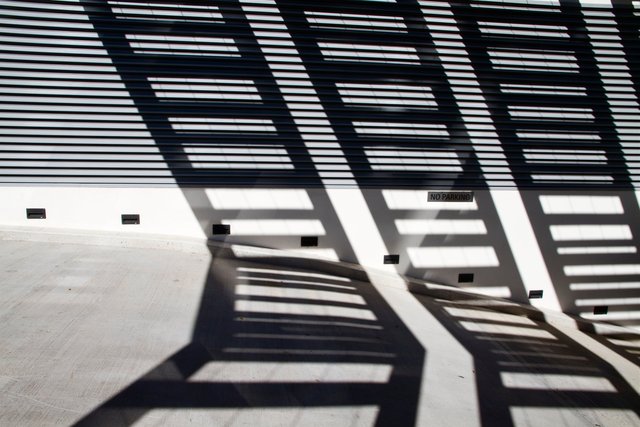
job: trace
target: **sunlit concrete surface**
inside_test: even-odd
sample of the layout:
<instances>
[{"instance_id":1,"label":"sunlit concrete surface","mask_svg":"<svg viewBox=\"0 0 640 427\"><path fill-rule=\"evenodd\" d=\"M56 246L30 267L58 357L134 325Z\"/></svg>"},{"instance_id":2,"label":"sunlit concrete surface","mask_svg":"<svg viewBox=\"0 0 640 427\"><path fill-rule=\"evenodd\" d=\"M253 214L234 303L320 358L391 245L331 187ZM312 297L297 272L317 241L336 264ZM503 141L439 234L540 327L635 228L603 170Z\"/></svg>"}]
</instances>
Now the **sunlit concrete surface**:
<instances>
[{"instance_id":1,"label":"sunlit concrete surface","mask_svg":"<svg viewBox=\"0 0 640 427\"><path fill-rule=\"evenodd\" d=\"M235 425L348 426L393 425L640 426L639 372L640 336L623 328L554 317L553 321L536 309L431 284L405 283L414 293L397 286L390 277L335 263L328 263L275 251L235 251L196 243L168 244L162 240L99 235L0 230L0 425Z\"/></svg>"}]
</instances>

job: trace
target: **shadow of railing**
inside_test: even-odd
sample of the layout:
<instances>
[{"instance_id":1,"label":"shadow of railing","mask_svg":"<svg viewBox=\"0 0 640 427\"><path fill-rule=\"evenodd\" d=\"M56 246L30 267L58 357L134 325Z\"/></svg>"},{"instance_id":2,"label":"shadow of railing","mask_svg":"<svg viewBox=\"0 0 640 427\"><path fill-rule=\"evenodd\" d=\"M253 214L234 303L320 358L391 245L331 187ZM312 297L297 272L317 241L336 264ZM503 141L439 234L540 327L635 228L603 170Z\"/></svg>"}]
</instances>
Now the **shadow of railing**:
<instances>
[{"instance_id":1,"label":"shadow of railing","mask_svg":"<svg viewBox=\"0 0 640 427\"><path fill-rule=\"evenodd\" d=\"M401 255L398 270L403 275L453 284L520 301L527 301L527 296L511 253L501 224L482 172L482 168L458 105L474 99L473 92L467 91L464 99L455 94L445 72L450 64L441 59L418 3L413 1L376 5L376 15L351 15L362 6L356 2L344 2L340 5L328 4L303 5L285 0L278 0L277 4L304 64L351 169L389 253ZM476 189L476 200L470 209L467 203L427 203L427 189ZM368 56L365 47L356 53L345 52L353 42L372 45L393 46L414 54L403 59ZM383 26L375 20L394 19L395 27ZM465 282L459 277L473 275L473 279ZM469 224L476 231L463 231ZM381 128L366 127L378 122ZM312 20L312 16L322 17L326 20ZM419 129L412 135L407 129ZM341 24L339 18L350 18Z\"/></svg>"},{"instance_id":2,"label":"shadow of railing","mask_svg":"<svg viewBox=\"0 0 640 427\"><path fill-rule=\"evenodd\" d=\"M630 130L635 125L631 116L622 114L629 106L617 92L630 92L632 83L627 62L635 57L620 44L619 52L608 42L629 38L629 29L613 20L613 12L585 2L561 1L557 3L526 8L515 5L504 6L499 19L486 17L487 7L465 2L452 5L453 16L465 16L460 21L461 35L467 46L474 46L469 55L511 169L519 177L516 181L535 235L563 311L632 326L638 326L639 301L637 295L640 266L637 262L640 233L637 220L640 210L634 189L637 184L637 173L633 168L634 153L628 149L638 142ZM618 13L630 13L631 5L618 5ZM615 65L608 55L614 52L622 56ZM553 20L555 27L544 26ZM604 46L613 50L603 53Z\"/></svg>"},{"instance_id":3,"label":"shadow of railing","mask_svg":"<svg viewBox=\"0 0 640 427\"><path fill-rule=\"evenodd\" d=\"M280 408L279 417L286 417L284 408L337 407L367 407L369 421L384 425L399 421L406 426L415 423L425 352L394 312L368 283L283 268L273 269L244 260L231 259L212 249L212 260L190 343L76 423L79 425L131 425L152 410L169 409L175 416L180 408L221 409ZM296 130L271 74L239 5L230 1L220 8L222 19L232 23L235 37L240 31L239 57L212 60L188 56L177 59L159 51L136 52L133 47L135 38L125 32L152 34L157 45L168 33L164 23L119 20L135 24L135 30L110 25L118 20L107 2L85 1L85 10L132 98L167 165L206 235L210 234L210 226L223 220L264 221L269 215L281 220L284 211L294 219L313 218L332 233L321 243L349 252L343 230L323 192L314 192L310 206L298 209L215 209L202 184L212 188L216 178L226 187L234 184L246 187L303 180L293 185L320 186L315 169L310 166ZM152 79L165 79L164 84L175 83L186 77L233 78L244 59L262 102L259 108L238 104L159 99ZM275 142L281 143L289 160L265 160L267 167L235 165L232 161L220 171L214 167L225 160L206 161L191 154L198 146L215 150L252 145L268 147ZM250 130L225 136L218 131L228 121L201 126L220 117L232 117L236 114L252 116L238 126L273 130L288 143L263 134L258 139ZM172 34L209 33L218 35L228 30L222 25L208 26L173 23L168 31ZM299 240L279 236L280 245L299 247ZM137 43L142 51L153 44ZM224 137L223 141L209 141L212 136ZM267 232L264 239L275 238ZM261 238L252 235L252 243Z\"/></svg>"},{"instance_id":4,"label":"shadow of railing","mask_svg":"<svg viewBox=\"0 0 640 427\"><path fill-rule=\"evenodd\" d=\"M418 2L376 5L377 20L370 31L317 23L342 13L369 12L370 6L356 1L307 6L286 0L275 1L276 10L256 12L255 22L276 14L284 27L264 34L277 54L283 31L299 52L268 62L240 2L221 1L216 22L146 21L138 15L116 16L109 2L82 0L87 15L161 155L163 163L152 170L168 172L182 190L205 235L210 235L211 225L224 221L315 220L326 232L317 250L333 250L342 260L358 261L318 171L323 162L335 165L328 175L343 171L363 193L386 248L401 255L400 273L455 283L457 274L474 274L478 288L506 287L511 298L527 299L493 201L485 191L489 188L445 71L456 64L439 57ZM79 424L131 424L155 408L277 408L362 405L378 407L373 419L380 424L414 424L425 351L366 279L346 282L341 275L317 277L317 273L248 263L255 259L234 259L214 251L191 343L81 420ZM629 172L619 173L625 156L583 17L574 2L499 12L491 19L541 23L565 9L557 23L566 27L566 39L552 35L544 55L568 49L570 56L528 69L510 55L523 49L540 49L538 38L486 31L484 9L470 2L443 3L462 27L445 31L460 35L468 55L503 150L564 310L578 312L582 306L607 305L611 313L636 310L637 269L638 209ZM630 409L630 389L614 375L601 377L607 366L593 355L585 356L559 333L542 324L524 325L521 318L498 319L493 326L515 327L531 336L505 339L465 322L479 312L451 304L440 307L422 301L487 367L478 372L483 422L514 422L513 406L558 404L558 394L505 386L505 380L519 382L522 369L540 369L541 375L592 376L610 392L568 390L569 405ZM426 209L389 206L385 191L426 188L479 190L473 215L464 209L439 210L433 219L481 221L484 234L402 234L397 222L424 218ZM207 188L309 188L310 208L245 209L214 206ZM628 227L632 251L623 255L565 252L577 244L561 246L552 226L617 225ZM408 249L465 247L493 249L497 264L443 266L415 263ZM548 195L598 197L603 192L618 199L623 210L611 217L574 212L548 213L540 200ZM304 139L270 66L288 62L300 116L322 109L334 134L312 128ZM380 381L335 381L330 369L320 384L307 380L315 367L294 381L286 375L312 363L325 365L350 364L350 373L373 369ZM299 250L299 236L263 232L229 237L235 242ZM567 267L586 266L606 258L611 267L633 265L629 274L568 274ZM258 367L271 362L289 366L280 380L246 378L246 366ZM554 133L595 138L582 147L548 136ZM576 87L558 68L575 67L580 97L568 93ZM196 101L186 95L211 96L206 85L221 85L216 100ZM308 146L333 141L335 146L316 147L325 160L312 159ZM508 46L509 55L499 60L516 68L498 68L496 54ZM606 342L633 361L633 348ZM499 351L523 353L518 360L502 360ZM318 94L318 105L305 105L309 89ZM196 50L190 37L211 37ZM602 246L621 247L622 242L600 239ZM582 361L585 365L546 363L553 360ZM371 57L371 44L388 48ZM130 178L131 168L109 169ZM480 130L487 124L481 117L473 122ZM131 2L138 12L151 5ZM587 156L580 162L571 162L572 155ZM551 84L559 94L543 93ZM405 28L390 36L389 28ZM583 176L607 180L593 183Z\"/></svg>"},{"instance_id":5,"label":"shadow of railing","mask_svg":"<svg viewBox=\"0 0 640 427\"><path fill-rule=\"evenodd\" d=\"M527 311L507 303L496 305L496 301L483 301L475 299L434 299L418 295L416 297L473 356L482 425L515 425L538 424L543 420L554 425L573 425L584 422L584 417L599 423L615 422L620 425L634 425L638 419L640 398L630 383L614 369L608 360L602 359L588 349L541 319L539 314L532 310ZM620 340L619 345L626 346L633 345L632 341Z\"/></svg>"},{"instance_id":6,"label":"shadow of railing","mask_svg":"<svg viewBox=\"0 0 640 427\"><path fill-rule=\"evenodd\" d=\"M79 421L75 425L131 425L152 410L170 410L166 420L179 415L181 409L214 409L279 408L277 418L286 423L288 417L299 418L298 409L331 408L318 422L349 422L350 417L361 416L378 425L396 424L413 425L416 419L424 358L424 350L392 310L370 284L345 277L283 266L281 262L270 264L268 258L236 258L229 249L217 249L205 285L191 343L174 354ZM350 408L351 414L341 414L339 407ZM216 412L212 411L210 421L216 422Z\"/></svg>"},{"instance_id":7,"label":"shadow of railing","mask_svg":"<svg viewBox=\"0 0 640 427\"><path fill-rule=\"evenodd\" d=\"M562 304L563 311L576 314L588 319L608 321L631 327L637 326L639 321L640 301L637 297L640 286L640 269L637 250L640 245L640 229L637 219L640 213L634 191L553 191L522 191L525 205L527 209L548 269L554 280L555 289Z\"/></svg>"},{"instance_id":8,"label":"shadow of railing","mask_svg":"<svg viewBox=\"0 0 640 427\"><path fill-rule=\"evenodd\" d=\"M474 274L474 282L459 284L525 302L527 296L517 266L527 261L514 258L494 201L483 192L493 190L485 172L491 170L497 184L518 187L539 248L565 311L588 314L595 307L607 307L608 313L599 318L637 325L638 265L633 261L638 245L635 154L635 119L619 112L623 101L637 96L637 60L627 46L637 30L637 21L617 18L635 16L630 5L618 4L610 11L569 2L535 5L432 2L428 7L412 1L368 5L355 1L323 5L307 5L281 0L272 8L229 1L210 7L197 2L163 6L164 16L153 16L153 6L134 2L83 1L93 28L77 27L72 39L95 41L95 31L107 54L93 53L101 64L112 63L116 71L86 68L97 88L92 106L102 99L124 115L112 116L114 129L98 142L80 139L105 131L110 125L95 106L86 115L63 114L50 122L53 134L65 136L39 145L28 125L45 126L33 117L2 127L14 145L4 153L8 162L27 146L37 154L25 154L6 175L44 182L141 183L175 181L181 188L207 236L211 225L223 220L302 219L320 220L326 232L319 244L334 250L342 260L358 261L339 224L334 211L219 209L212 205L206 188L314 188L314 207L330 205L319 170L338 184L361 190L388 251L401 255L399 273L457 284L459 274ZM55 55L38 28L60 28L86 18L71 7L68 14L10 28L19 33L37 32L32 40L21 42L33 57L24 67L78 63L86 67L93 58L81 48L75 53ZM477 189L477 211L389 207L385 192L416 188L425 198L427 189L470 189ZM609 252L578 254L576 241L561 244L549 237L551 226L616 225L629 228L631 237L625 241L602 238L596 244ZM621 201L624 212L609 217L580 214L546 214L539 200L552 195L596 197L609 192ZM484 249L495 265L440 267L434 262L414 262L409 252L428 254L453 248ZM482 221L483 234L397 230L397 223L419 220ZM276 236L268 232L231 237L240 242L284 248L300 247L294 236ZM75 112L88 99L67 93L62 98L39 99L38 111L56 112L72 105ZM593 264L596 257L619 269L613 274L566 275L567 267ZM15 16L30 16L46 7L6 5ZM35 89L13 82L2 86L10 93L29 94ZM595 49L609 37L620 36L622 48ZM145 126L161 156L149 156L149 141L142 143ZM20 116L29 115L29 97L21 104L14 100ZM180 15L184 6L200 8L194 15ZM447 21L441 28L430 26L433 17ZM607 75L609 66L622 67L619 75ZM608 55L620 59L622 65L608 64ZM59 91L58 77L51 77L52 90ZM121 81L127 91L110 93ZM518 58L528 51L534 64ZM277 28L268 22L273 16L281 20ZM465 74L459 64L467 64L473 72ZM132 114L128 94L140 116ZM494 126L495 137L482 133ZM248 20L244 7L256 13Z\"/></svg>"}]
</instances>

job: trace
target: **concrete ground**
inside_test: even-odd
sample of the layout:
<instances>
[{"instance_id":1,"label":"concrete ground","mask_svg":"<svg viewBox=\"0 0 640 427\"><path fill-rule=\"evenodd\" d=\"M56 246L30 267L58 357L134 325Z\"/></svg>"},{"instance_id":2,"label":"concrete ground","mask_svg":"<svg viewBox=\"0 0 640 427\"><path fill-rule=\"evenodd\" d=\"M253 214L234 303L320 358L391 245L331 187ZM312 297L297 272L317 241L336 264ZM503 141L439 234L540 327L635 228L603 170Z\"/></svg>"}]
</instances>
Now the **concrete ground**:
<instances>
[{"instance_id":1,"label":"concrete ground","mask_svg":"<svg viewBox=\"0 0 640 427\"><path fill-rule=\"evenodd\" d=\"M85 425L189 425L358 426L375 425L492 426L640 426L640 337L625 329L573 321L567 317L436 286L413 284L411 293L381 276L374 278L350 267L292 258L279 253L240 251L194 244L163 246L161 239L149 242L95 236L43 235L31 232L0 232L0 426Z\"/></svg>"}]
</instances>

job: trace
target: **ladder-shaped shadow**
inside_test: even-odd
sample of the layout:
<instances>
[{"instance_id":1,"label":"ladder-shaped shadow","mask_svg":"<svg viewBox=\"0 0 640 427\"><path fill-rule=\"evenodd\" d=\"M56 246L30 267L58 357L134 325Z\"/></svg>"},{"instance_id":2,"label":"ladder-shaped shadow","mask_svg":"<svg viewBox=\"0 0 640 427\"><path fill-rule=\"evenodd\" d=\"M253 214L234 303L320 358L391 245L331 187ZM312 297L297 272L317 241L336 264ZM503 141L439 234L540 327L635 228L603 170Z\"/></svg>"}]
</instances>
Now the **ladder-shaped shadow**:
<instances>
[{"instance_id":1,"label":"ladder-shaped shadow","mask_svg":"<svg viewBox=\"0 0 640 427\"><path fill-rule=\"evenodd\" d=\"M563 311L604 321L609 320L631 326L639 324L638 297L640 266L637 261L639 230L637 218L640 212L634 190L637 180L632 147L637 146L636 125L630 114L621 114L625 109L638 103L627 101L633 91L626 57L633 58L623 45L610 43L628 35L613 17L614 12L576 2L562 1L525 9L514 3L501 6L502 11L494 17L487 17L494 7L490 4L456 3L452 8L454 15L467 17L460 31L465 44L475 46L469 56L489 105L488 109L524 202L527 213ZM622 5L618 11L631 11Z\"/></svg>"},{"instance_id":2,"label":"ladder-shaped shadow","mask_svg":"<svg viewBox=\"0 0 640 427\"><path fill-rule=\"evenodd\" d=\"M564 302L563 310L588 319L613 322L630 327L637 327L640 322L640 300L637 296L640 288L640 266L638 259L640 228L637 219L640 212L635 194L629 191L608 192L588 191L527 191L524 198L539 243L554 281L560 300Z\"/></svg>"},{"instance_id":3,"label":"ladder-shaped shadow","mask_svg":"<svg viewBox=\"0 0 640 427\"><path fill-rule=\"evenodd\" d=\"M214 410L223 419L231 410L234 417L243 417L239 409L260 408L265 415L268 408L277 408L276 420L290 415L299 421L313 412L298 409L313 407L330 408L323 412L327 416L360 417L360 412L379 424L399 423L409 425L415 422L425 352L371 285L297 269L262 267L250 263L250 259L235 259L229 251L212 249L212 261L195 323L192 342L78 422L78 425L129 425L148 415L167 410L166 422L183 423L180 409L191 408L187 416ZM281 236L264 226L270 220L292 226L295 221L319 222L332 235L319 244L347 248L344 234L326 200L313 195L308 207L275 204L273 191L267 197L271 204L255 210L255 200L249 194L250 208L228 203L228 198L216 205L219 194L192 186L215 187L216 177L226 186L320 185L313 167L308 167L307 154L239 3L227 2L210 10L196 5L199 15L208 19L186 19L169 25L149 12L155 6L133 2L127 9L91 0L83 3L92 22L174 178L206 233L210 234L210 225L229 220L233 232L244 230L254 244L278 237L280 247L295 247L300 236ZM235 248L239 258L247 252L237 252L242 235L235 236ZM235 74L239 68L247 71L240 82ZM258 226L260 237L248 231ZM363 409L342 411L341 408L363 407ZM304 261L307 268L312 267L312 260Z\"/></svg>"},{"instance_id":4,"label":"ladder-shaped shadow","mask_svg":"<svg viewBox=\"0 0 640 427\"><path fill-rule=\"evenodd\" d=\"M219 249L212 263L205 288L192 342L79 421L75 425L130 425L149 413L162 416L162 422L181 423L199 412L209 422L217 424L231 416L241 420L243 409L261 408L265 415L272 414L281 423L301 421L300 417L313 417L316 423L350 424L357 418L366 423L411 425L415 423L425 351L392 310L370 284L338 274L329 274L300 268L284 267L288 262L256 263L255 252L235 250L237 258L227 249Z\"/></svg>"},{"instance_id":5,"label":"ladder-shaped shadow","mask_svg":"<svg viewBox=\"0 0 640 427\"><path fill-rule=\"evenodd\" d=\"M585 419L600 425L638 425L640 401L633 387L613 369L609 363L547 323L534 320L539 314L522 310L505 302L496 310L491 309L492 300L483 308L483 302L474 299L455 301L432 300L418 295L420 301L465 347L474 356L476 381L478 392L482 425L539 425L542 421L550 425L575 425L583 423Z\"/></svg>"}]
</instances>

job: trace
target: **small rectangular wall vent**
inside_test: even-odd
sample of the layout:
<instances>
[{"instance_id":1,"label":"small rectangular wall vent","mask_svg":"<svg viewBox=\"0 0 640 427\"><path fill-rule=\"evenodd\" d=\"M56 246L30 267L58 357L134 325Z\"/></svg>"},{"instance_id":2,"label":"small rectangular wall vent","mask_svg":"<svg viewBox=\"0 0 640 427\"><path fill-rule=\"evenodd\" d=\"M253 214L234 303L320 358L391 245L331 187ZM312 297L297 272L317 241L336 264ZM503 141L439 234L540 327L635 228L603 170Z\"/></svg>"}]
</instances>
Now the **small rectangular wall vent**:
<instances>
[{"instance_id":1,"label":"small rectangular wall vent","mask_svg":"<svg viewBox=\"0 0 640 427\"><path fill-rule=\"evenodd\" d=\"M138 214L122 214L121 217L121 221L123 225L131 225L140 224L140 215Z\"/></svg>"},{"instance_id":2,"label":"small rectangular wall vent","mask_svg":"<svg viewBox=\"0 0 640 427\"><path fill-rule=\"evenodd\" d=\"M543 297L543 290L530 290L529 293L528 298L531 299L539 299Z\"/></svg>"},{"instance_id":3,"label":"small rectangular wall vent","mask_svg":"<svg viewBox=\"0 0 640 427\"><path fill-rule=\"evenodd\" d=\"M318 237L316 236L302 236L301 239L301 246L304 247L317 247L318 245Z\"/></svg>"},{"instance_id":4,"label":"small rectangular wall vent","mask_svg":"<svg viewBox=\"0 0 640 427\"><path fill-rule=\"evenodd\" d=\"M392 255L385 255L384 258L384 264L399 264L400 255L394 254Z\"/></svg>"},{"instance_id":5,"label":"small rectangular wall vent","mask_svg":"<svg viewBox=\"0 0 640 427\"><path fill-rule=\"evenodd\" d=\"M26 212L27 219L46 219L46 210L43 208L28 208L27 207Z\"/></svg>"},{"instance_id":6,"label":"small rectangular wall vent","mask_svg":"<svg viewBox=\"0 0 640 427\"><path fill-rule=\"evenodd\" d=\"M212 227L212 234L215 235L229 235L230 233L230 224L213 224Z\"/></svg>"},{"instance_id":7,"label":"small rectangular wall vent","mask_svg":"<svg viewBox=\"0 0 640 427\"><path fill-rule=\"evenodd\" d=\"M473 283L474 279L474 274L472 273L460 273L458 276L458 283Z\"/></svg>"},{"instance_id":8,"label":"small rectangular wall vent","mask_svg":"<svg viewBox=\"0 0 640 427\"><path fill-rule=\"evenodd\" d=\"M603 315L608 314L608 306L594 306L593 309L593 314L596 315Z\"/></svg>"}]
</instances>

